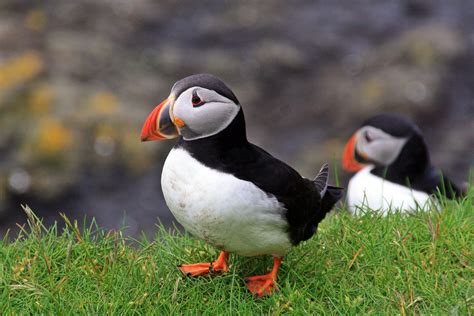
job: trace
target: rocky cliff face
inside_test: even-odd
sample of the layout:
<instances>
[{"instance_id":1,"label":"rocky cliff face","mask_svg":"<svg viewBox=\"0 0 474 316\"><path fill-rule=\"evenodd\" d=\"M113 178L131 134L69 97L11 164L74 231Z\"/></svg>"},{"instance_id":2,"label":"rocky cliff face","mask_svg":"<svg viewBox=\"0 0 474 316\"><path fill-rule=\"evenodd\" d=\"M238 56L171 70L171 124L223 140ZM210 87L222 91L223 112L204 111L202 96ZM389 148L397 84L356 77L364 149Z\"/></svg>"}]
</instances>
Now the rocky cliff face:
<instances>
[{"instance_id":1,"label":"rocky cliff face","mask_svg":"<svg viewBox=\"0 0 474 316\"><path fill-rule=\"evenodd\" d=\"M132 235L143 229L151 231L156 217L168 222L170 217L161 198L159 179L162 162L172 144L162 143L143 144L138 141L141 124L150 110L168 94L171 86L177 79L193 73L208 72L222 77L234 90L245 109L250 139L294 166L306 176L312 176L323 161L339 160L344 141L365 118L383 111L397 111L411 116L423 129L432 153L432 160L458 181L466 181L474 160L474 4L470 1L354 1L348 2L280 1L264 2L242 1L110 1L48 1L43 3L25 0L0 2L0 208L5 228L22 219L18 202L32 203L46 217L64 211L82 218L84 213L97 217L101 225L113 228L125 223Z\"/></svg>"}]
</instances>

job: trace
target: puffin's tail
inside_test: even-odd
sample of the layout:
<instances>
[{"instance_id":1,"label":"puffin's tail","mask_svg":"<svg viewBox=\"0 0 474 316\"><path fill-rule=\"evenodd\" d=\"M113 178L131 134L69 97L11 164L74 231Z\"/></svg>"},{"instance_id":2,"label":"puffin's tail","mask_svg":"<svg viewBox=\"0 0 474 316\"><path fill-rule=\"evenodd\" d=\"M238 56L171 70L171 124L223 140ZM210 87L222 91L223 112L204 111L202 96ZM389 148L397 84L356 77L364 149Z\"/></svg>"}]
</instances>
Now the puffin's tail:
<instances>
[{"instance_id":1,"label":"puffin's tail","mask_svg":"<svg viewBox=\"0 0 474 316\"><path fill-rule=\"evenodd\" d=\"M326 162L321 168L318 174L313 181L317 189L320 194L322 200L321 203L321 213L325 214L330 211L335 204L342 198L344 189L340 187L332 186L328 185L329 173L329 166Z\"/></svg>"},{"instance_id":2,"label":"puffin's tail","mask_svg":"<svg viewBox=\"0 0 474 316\"><path fill-rule=\"evenodd\" d=\"M342 196L343 192L343 188L328 185L329 171L329 167L326 162L321 168L318 174L312 182L312 183L319 194L318 198L322 199L320 203L314 203L314 210L312 221L302 226L295 234L292 238L295 244L296 244L300 241L309 239L316 231L319 223L324 219L326 215L333 207Z\"/></svg>"}]
</instances>

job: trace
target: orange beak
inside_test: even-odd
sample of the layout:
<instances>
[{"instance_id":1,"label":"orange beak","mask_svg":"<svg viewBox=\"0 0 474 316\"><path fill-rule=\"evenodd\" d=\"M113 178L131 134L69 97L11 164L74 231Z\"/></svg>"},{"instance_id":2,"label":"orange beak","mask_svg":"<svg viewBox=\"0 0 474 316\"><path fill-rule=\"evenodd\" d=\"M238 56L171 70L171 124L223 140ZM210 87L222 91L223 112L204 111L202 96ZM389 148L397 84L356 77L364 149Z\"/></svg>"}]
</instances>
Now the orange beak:
<instances>
[{"instance_id":1,"label":"orange beak","mask_svg":"<svg viewBox=\"0 0 474 316\"><path fill-rule=\"evenodd\" d=\"M342 163L343 169L349 172L356 172L362 169L365 165L361 163L358 162L355 158L355 152L356 148L355 148L358 136L356 132L349 140L345 146L343 154L343 158Z\"/></svg>"},{"instance_id":2,"label":"orange beak","mask_svg":"<svg viewBox=\"0 0 474 316\"><path fill-rule=\"evenodd\" d=\"M141 140L145 141L172 139L179 135L178 130L171 117L170 110L173 100L172 98L167 98L157 106L155 108L149 115L146 120L143 126L141 134Z\"/></svg>"}]
</instances>

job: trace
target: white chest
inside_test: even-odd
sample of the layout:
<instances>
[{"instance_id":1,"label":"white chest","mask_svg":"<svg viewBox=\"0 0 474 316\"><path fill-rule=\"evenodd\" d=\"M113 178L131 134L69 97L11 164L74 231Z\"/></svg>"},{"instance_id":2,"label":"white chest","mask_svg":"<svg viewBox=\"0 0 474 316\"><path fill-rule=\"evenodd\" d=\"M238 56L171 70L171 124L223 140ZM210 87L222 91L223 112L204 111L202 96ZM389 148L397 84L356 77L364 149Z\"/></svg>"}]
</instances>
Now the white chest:
<instances>
[{"instance_id":1,"label":"white chest","mask_svg":"<svg viewBox=\"0 0 474 316\"><path fill-rule=\"evenodd\" d=\"M284 217L284 210L276 198L268 195L250 182L241 180L232 175L217 171L207 167L195 159L186 151L178 148L171 151L166 160L162 174L162 188L167 205L179 223L194 235L221 249L242 255L251 256L267 254L284 255L289 251L291 245L287 232L287 223Z\"/></svg>"},{"instance_id":2,"label":"white chest","mask_svg":"<svg viewBox=\"0 0 474 316\"><path fill-rule=\"evenodd\" d=\"M409 188L383 179L370 173L372 165L363 169L353 176L348 185L347 201L349 208L352 213L356 214L362 209L369 208L384 213L390 211L412 211L420 208L426 210L430 208L434 205L430 196L424 192L413 190Z\"/></svg>"}]
</instances>

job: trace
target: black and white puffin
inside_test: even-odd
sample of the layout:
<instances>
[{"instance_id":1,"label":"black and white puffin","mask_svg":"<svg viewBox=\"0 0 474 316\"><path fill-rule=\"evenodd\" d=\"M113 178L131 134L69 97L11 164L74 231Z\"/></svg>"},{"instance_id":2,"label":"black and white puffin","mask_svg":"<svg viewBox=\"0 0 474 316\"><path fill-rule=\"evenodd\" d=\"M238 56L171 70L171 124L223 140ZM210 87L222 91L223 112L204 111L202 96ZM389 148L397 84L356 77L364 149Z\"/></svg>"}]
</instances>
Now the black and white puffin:
<instances>
[{"instance_id":1,"label":"black and white puffin","mask_svg":"<svg viewBox=\"0 0 474 316\"><path fill-rule=\"evenodd\" d=\"M161 184L166 203L178 222L189 232L221 250L219 257L214 262L180 265L180 270L187 275L198 276L213 272L226 272L229 252L244 256L273 255L274 259L273 271L265 275L246 278L247 287L255 295L259 297L272 292L282 258L295 245L310 238L315 232L319 223L342 196L342 188L328 186L328 168L325 164L314 180L303 178L292 168L257 146L248 142L243 110L234 93L217 77L207 74L197 74L185 78L175 83L169 96L151 112L144 125L141 136L142 141L180 138L167 157L162 171Z\"/></svg>"},{"instance_id":2,"label":"black and white puffin","mask_svg":"<svg viewBox=\"0 0 474 316\"><path fill-rule=\"evenodd\" d=\"M350 172L357 172L350 180L347 191L347 200L350 211L357 214L361 208L369 208L385 214L390 210L408 211L418 209L427 209L438 205L432 197L439 192L451 199L462 196L461 190L437 169L431 165L428 150L420 130L412 121L399 114L386 113L375 116L369 119L357 130L346 144L343 155L343 168Z\"/></svg>"}]
</instances>

